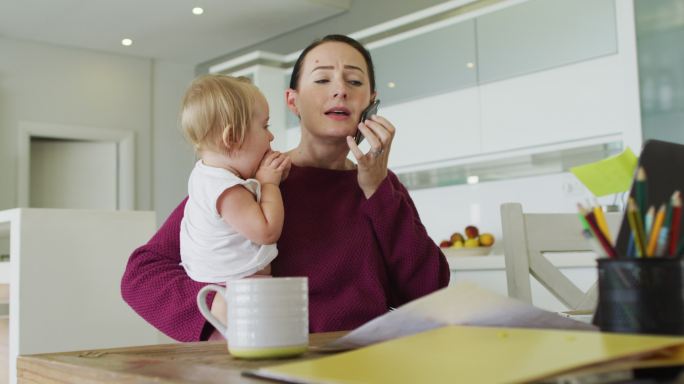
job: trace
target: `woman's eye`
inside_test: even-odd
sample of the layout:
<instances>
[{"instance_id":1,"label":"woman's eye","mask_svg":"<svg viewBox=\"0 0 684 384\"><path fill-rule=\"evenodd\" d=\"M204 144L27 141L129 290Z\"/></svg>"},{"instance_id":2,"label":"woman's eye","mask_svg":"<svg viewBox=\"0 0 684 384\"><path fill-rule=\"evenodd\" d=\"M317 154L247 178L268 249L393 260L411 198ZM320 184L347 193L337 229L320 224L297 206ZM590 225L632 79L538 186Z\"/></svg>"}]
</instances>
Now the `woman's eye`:
<instances>
[{"instance_id":1,"label":"woman's eye","mask_svg":"<svg viewBox=\"0 0 684 384\"><path fill-rule=\"evenodd\" d=\"M349 83L354 86L359 86L363 85L363 82L358 80L350 80Z\"/></svg>"}]
</instances>

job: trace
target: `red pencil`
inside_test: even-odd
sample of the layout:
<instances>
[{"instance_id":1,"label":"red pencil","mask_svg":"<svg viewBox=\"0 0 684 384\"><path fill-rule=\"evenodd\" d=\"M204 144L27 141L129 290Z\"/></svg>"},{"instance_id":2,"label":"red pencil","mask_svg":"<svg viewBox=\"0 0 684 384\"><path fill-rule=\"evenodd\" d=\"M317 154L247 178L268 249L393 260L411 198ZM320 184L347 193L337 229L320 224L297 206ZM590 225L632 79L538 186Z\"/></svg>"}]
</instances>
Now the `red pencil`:
<instances>
[{"instance_id":1,"label":"red pencil","mask_svg":"<svg viewBox=\"0 0 684 384\"><path fill-rule=\"evenodd\" d=\"M676 191L672 198L672 219L670 235L670 239L669 256L677 256L676 254L678 247L679 236L681 221L681 214L682 206L681 195L679 191Z\"/></svg>"},{"instance_id":2,"label":"red pencil","mask_svg":"<svg viewBox=\"0 0 684 384\"><path fill-rule=\"evenodd\" d=\"M607 255L611 258L616 258L617 254L615 250L606 237L601 231L596 219L595 215L592 211L588 211L585 217L587 221L591 228L594 235L598 240L600 244L605 250Z\"/></svg>"}]
</instances>

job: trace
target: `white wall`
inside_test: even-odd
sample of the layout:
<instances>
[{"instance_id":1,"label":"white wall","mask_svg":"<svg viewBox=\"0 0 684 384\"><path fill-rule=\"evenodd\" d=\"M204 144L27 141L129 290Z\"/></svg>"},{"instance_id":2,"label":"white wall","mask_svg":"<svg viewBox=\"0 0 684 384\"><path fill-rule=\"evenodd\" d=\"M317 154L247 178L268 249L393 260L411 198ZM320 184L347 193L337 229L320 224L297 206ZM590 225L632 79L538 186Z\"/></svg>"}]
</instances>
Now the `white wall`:
<instances>
[{"instance_id":1,"label":"white wall","mask_svg":"<svg viewBox=\"0 0 684 384\"><path fill-rule=\"evenodd\" d=\"M176 157L184 149L184 143L167 138L166 130L177 117L180 89L185 87L194 75L192 66L157 63L147 59L10 39L0 37L0 138L0 209L17 207L17 129L19 121L29 121L129 131L134 132L136 143L136 187L135 196L137 209L154 209L153 191L175 189L184 174L171 178L161 174L159 178L154 177L152 163L177 170ZM162 135L163 150L159 150L160 161L154 161L153 132ZM153 188L153 182L160 182L160 187Z\"/></svg>"},{"instance_id":2,"label":"white wall","mask_svg":"<svg viewBox=\"0 0 684 384\"><path fill-rule=\"evenodd\" d=\"M153 151L154 155L153 170L153 205L157 215L157 225L161 225L167 216L187 194L187 178L194 164L195 157L191 145L185 141L181 132L178 119L180 103L186 88L194 77L193 68L190 66L155 60L153 78L153 93L154 97L153 106Z\"/></svg>"}]
</instances>

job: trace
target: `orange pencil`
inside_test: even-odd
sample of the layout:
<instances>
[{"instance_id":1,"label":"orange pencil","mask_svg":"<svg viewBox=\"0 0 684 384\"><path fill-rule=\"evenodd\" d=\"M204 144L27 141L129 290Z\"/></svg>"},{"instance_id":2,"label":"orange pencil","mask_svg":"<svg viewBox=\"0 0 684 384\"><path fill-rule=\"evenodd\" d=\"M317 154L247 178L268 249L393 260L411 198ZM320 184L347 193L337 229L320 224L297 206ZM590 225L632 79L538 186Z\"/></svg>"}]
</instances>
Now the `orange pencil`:
<instances>
[{"instance_id":1,"label":"orange pencil","mask_svg":"<svg viewBox=\"0 0 684 384\"><path fill-rule=\"evenodd\" d=\"M658 210L653 223L647 248L647 257L654 257L659 236L665 217L666 206L663 203Z\"/></svg>"}]
</instances>

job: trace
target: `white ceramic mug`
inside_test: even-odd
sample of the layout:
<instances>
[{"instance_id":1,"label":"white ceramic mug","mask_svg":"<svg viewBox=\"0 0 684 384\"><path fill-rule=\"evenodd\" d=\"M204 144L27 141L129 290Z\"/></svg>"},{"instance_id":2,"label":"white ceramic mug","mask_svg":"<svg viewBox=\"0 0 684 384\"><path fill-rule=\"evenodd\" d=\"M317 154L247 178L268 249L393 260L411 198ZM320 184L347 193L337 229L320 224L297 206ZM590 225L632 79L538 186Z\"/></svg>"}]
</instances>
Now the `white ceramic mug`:
<instances>
[{"instance_id":1,"label":"white ceramic mug","mask_svg":"<svg viewBox=\"0 0 684 384\"><path fill-rule=\"evenodd\" d=\"M198 307L205 318L227 339L229 352L234 356L242 358L267 358L293 356L305 352L308 346L308 281L306 277L283 277L279 278L248 278L228 281L225 288L218 285L207 285L200 290L197 297ZM227 326L219 321L210 311L206 302L206 296L212 290L223 296L227 304Z\"/></svg>"}]
</instances>

